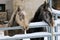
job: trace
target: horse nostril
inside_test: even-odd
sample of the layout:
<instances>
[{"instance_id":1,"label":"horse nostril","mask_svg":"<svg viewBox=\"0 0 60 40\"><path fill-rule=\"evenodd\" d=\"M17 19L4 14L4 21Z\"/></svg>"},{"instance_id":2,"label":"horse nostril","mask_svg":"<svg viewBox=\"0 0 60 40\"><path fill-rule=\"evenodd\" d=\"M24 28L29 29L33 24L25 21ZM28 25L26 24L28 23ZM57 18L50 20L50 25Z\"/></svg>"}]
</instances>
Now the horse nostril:
<instances>
[{"instance_id":1,"label":"horse nostril","mask_svg":"<svg viewBox=\"0 0 60 40\"><path fill-rule=\"evenodd\" d=\"M28 26L26 26L22 29L24 30L28 30L29 29Z\"/></svg>"},{"instance_id":2,"label":"horse nostril","mask_svg":"<svg viewBox=\"0 0 60 40\"><path fill-rule=\"evenodd\" d=\"M29 29L26 25L26 30L28 30Z\"/></svg>"}]
</instances>

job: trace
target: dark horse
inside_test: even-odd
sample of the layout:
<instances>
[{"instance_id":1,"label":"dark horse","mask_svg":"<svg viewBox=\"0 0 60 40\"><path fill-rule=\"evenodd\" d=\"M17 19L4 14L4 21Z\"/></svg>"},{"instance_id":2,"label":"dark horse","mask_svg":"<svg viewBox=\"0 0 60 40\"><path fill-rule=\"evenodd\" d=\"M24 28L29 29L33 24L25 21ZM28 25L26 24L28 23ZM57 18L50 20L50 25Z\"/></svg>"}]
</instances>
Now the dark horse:
<instances>
[{"instance_id":1,"label":"dark horse","mask_svg":"<svg viewBox=\"0 0 60 40\"><path fill-rule=\"evenodd\" d=\"M48 8L49 6L49 4L45 2L37 9L37 10L34 16L34 18L29 22L36 22L45 21L49 26L53 27L54 25L54 21L52 13L50 12ZM40 28L36 28L28 30L27 32L29 33L30 31L30 33L33 32L41 31L39 32L46 31L46 27L45 29L41 27ZM42 38L38 38L32 39L30 40L44 40L43 36Z\"/></svg>"}]
</instances>

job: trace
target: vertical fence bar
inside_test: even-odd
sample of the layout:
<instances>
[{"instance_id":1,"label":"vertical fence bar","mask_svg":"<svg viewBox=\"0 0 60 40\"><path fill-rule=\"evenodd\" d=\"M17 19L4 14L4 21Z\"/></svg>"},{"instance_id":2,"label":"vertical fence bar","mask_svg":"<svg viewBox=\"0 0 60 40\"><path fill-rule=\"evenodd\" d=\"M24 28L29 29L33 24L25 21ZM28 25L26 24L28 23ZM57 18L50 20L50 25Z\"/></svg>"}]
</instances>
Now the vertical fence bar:
<instances>
[{"instance_id":1,"label":"vertical fence bar","mask_svg":"<svg viewBox=\"0 0 60 40\"><path fill-rule=\"evenodd\" d=\"M55 20L59 19L58 18L57 12L55 15ZM57 28L58 24L55 28L55 32L58 32L58 26ZM55 36L55 40L58 40L58 36Z\"/></svg>"},{"instance_id":2,"label":"vertical fence bar","mask_svg":"<svg viewBox=\"0 0 60 40\"><path fill-rule=\"evenodd\" d=\"M48 2L51 9L52 7L52 0L48 0ZM51 29L52 28L48 27L48 32L51 33ZM48 40L49 40L53 39L50 37L52 36L48 37Z\"/></svg>"},{"instance_id":3,"label":"vertical fence bar","mask_svg":"<svg viewBox=\"0 0 60 40\"><path fill-rule=\"evenodd\" d=\"M49 33L51 33L51 28L49 27L47 28ZM49 39L47 40L51 40L51 36L47 38Z\"/></svg>"},{"instance_id":4,"label":"vertical fence bar","mask_svg":"<svg viewBox=\"0 0 60 40\"><path fill-rule=\"evenodd\" d=\"M27 34L27 32L28 31L24 30L24 34ZM27 38L21 40L30 40L30 38L25 39Z\"/></svg>"},{"instance_id":5,"label":"vertical fence bar","mask_svg":"<svg viewBox=\"0 0 60 40\"><path fill-rule=\"evenodd\" d=\"M49 0L49 4L51 9L52 9L52 0ZM50 26L50 31L48 32L52 33L51 27ZM50 40L52 40L52 37L50 37Z\"/></svg>"},{"instance_id":6,"label":"vertical fence bar","mask_svg":"<svg viewBox=\"0 0 60 40\"><path fill-rule=\"evenodd\" d=\"M56 12L55 16L55 20L57 20L58 16Z\"/></svg>"},{"instance_id":7,"label":"vertical fence bar","mask_svg":"<svg viewBox=\"0 0 60 40\"><path fill-rule=\"evenodd\" d=\"M52 7L52 0L49 0L49 3L51 9Z\"/></svg>"},{"instance_id":8,"label":"vertical fence bar","mask_svg":"<svg viewBox=\"0 0 60 40\"><path fill-rule=\"evenodd\" d=\"M58 27L56 26L55 28L55 32L58 32ZM56 35L55 40L58 40L58 36L57 37Z\"/></svg>"},{"instance_id":9,"label":"vertical fence bar","mask_svg":"<svg viewBox=\"0 0 60 40\"><path fill-rule=\"evenodd\" d=\"M52 0L49 0L49 3L51 9L52 7ZM56 26L55 28L55 32L58 32L58 28ZM58 17L59 16L55 14L54 17L55 15L55 21ZM57 37L56 35L55 40L58 40L58 36ZM52 38L51 37L51 39L52 39Z\"/></svg>"}]
</instances>

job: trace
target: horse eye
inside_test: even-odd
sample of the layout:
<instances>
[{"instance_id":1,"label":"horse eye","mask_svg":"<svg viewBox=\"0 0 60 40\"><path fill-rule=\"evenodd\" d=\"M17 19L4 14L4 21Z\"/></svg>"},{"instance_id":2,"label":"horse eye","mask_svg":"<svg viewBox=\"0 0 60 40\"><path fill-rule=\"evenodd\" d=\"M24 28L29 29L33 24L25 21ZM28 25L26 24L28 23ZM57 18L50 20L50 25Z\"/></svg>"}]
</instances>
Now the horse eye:
<instances>
[{"instance_id":1,"label":"horse eye","mask_svg":"<svg viewBox=\"0 0 60 40\"><path fill-rule=\"evenodd\" d=\"M24 15L19 14L21 15L19 15L20 17L19 16L20 20L23 20L24 19Z\"/></svg>"}]
</instances>

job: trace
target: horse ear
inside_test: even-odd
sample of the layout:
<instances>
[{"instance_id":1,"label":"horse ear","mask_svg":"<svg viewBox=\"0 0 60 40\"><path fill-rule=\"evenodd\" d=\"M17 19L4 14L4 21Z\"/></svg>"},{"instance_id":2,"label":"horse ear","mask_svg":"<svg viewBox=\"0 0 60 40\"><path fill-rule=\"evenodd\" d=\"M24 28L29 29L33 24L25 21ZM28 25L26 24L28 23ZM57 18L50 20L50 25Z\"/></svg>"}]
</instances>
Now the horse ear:
<instances>
[{"instance_id":1,"label":"horse ear","mask_svg":"<svg viewBox=\"0 0 60 40\"><path fill-rule=\"evenodd\" d=\"M47 1L44 1L44 5L45 7L47 3L45 2Z\"/></svg>"},{"instance_id":2,"label":"horse ear","mask_svg":"<svg viewBox=\"0 0 60 40\"><path fill-rule=\"evenodd\" d=\"M21 8L18 6L17 10L18 12L21 11Z\"/></svg>"},{"instance_id":3,"label":"horse ear","mask_svg":"<svg viewBox=\"0 0 60 40\"><path fill-rule=\"evenodd\" d=\"M46 1L44 1L44 4L46 4Z\"/></svg>"},{"instance_id":4,"label":"horse ear","mask_svg":"<svg viewBox=\"0 0 60 40\"><path fill-rule=\"evenodd\" d=\"M49 2L48 4L45 0L44 3L44 9L48 7L49 7Z\"/></svg>"},{"instance_id":5,"label":"horse ear","mask_svg":"<svg viewBox=\"0 0 60 40\"><path fill-rule=\"evenodd\" d=\"M46 1L44 1L44 2L43 6L44 5L43 7L45 10L46 6Z\"/></svg>"},{"instance_id":6,"label":"horse ear","mask_svg":"<svg viewBox=\"0 0 60 40\"><path fill-rule=\"evenodd\" d=\"M50 6L48 2L47 5L48 8Z\"/></svg>"},{"instance_id":7,"label":"horse ear","mask_svg":"<svg viewBox=\"0 0 60 40\"><path fill-rule=\"evenodd\" d=\"M49 2L44 1L44 5L47 6L49 6Z\"/></svg>"}]
</instances>

